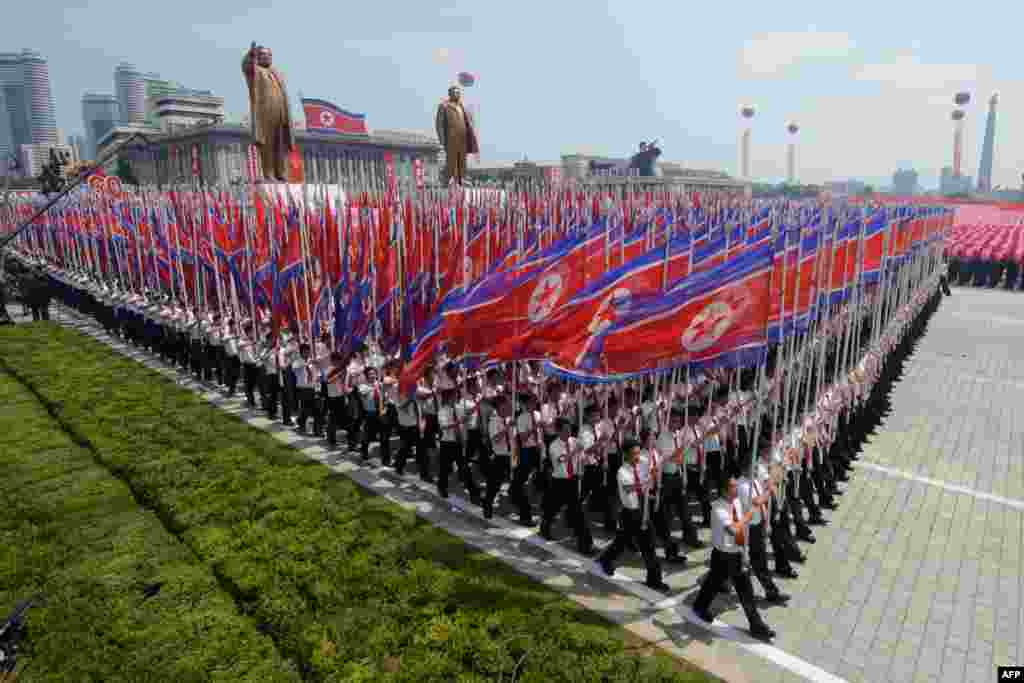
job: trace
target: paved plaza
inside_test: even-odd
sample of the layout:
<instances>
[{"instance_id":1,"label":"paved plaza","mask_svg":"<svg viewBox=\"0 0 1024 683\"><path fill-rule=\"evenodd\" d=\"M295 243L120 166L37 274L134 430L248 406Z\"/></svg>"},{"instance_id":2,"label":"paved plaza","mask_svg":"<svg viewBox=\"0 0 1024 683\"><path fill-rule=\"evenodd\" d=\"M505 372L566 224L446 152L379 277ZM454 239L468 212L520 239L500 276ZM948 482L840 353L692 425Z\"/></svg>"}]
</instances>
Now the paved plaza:
<instances>
[{"instance_id":1,"label":"paved plaza","mask_svg":"<svg viewBox=\"0 0 1024 683\"><path fill-rule=\"evenodd\" d=\"M593 561L575 554L569 533L556 522L557 542L545 542L537 533L498 514L490 521L457 496L444 503L412 473L401 478L372 458L365 466L355 454L328 451L321 441L300 436L244 407L243 401L189 380L180 383L201 392L210 402L260 428L458 536L664 648L733 683L796 681L993 681L996 666L1024 662L1024 612L1021 608L1024 417L1014 415L1024 403L1024 294L956 287L944 300L891 392L891 413L869 439L834 512L825 511L830 526L815 528L816 545L801 544L808 558L796 580L776 579L782 589L794 596L787 607L761 605L766 621L780 633L772 646L748 638L745 618L735 600L723 595L713 605L718 619L712 629L698 623L688 608L709 552L689 550L690 565L682 569L665 564L666 580L676 592L667 597L644 588L641 558L627 556L613 579L606 578ZM93 323L55 306L56 318L108 343L169 377L177 374L152 357L109 338ZM597 531L597 542L602 545L609 537Z\"/></svg>"}]
</instances>

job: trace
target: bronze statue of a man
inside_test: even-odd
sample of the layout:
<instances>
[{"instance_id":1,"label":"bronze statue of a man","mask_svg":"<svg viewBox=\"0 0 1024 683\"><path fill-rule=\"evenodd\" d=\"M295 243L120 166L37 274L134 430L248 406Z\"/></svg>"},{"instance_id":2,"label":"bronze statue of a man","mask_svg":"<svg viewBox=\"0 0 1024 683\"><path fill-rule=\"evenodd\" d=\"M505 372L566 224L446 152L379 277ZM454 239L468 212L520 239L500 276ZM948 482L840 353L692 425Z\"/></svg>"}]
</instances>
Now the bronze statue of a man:
<instances>
[{"instance_id":1,"label":"bronze statue of a man","mask_svg":"<svg viewBox=\"0 0 1024 683\"><path fill-rule=\"evenodd\" d=\"M253 44L242 62L242 69L249 91L251 130L253 139L259 150L263 179L288 182L287 161L293 142L289 102L284 80L272 64L271 49Z\"/></svg>"},{"instance_id":2,"label":"bronze statue of a man","mask_svg":"<svg viewBox=\"0 0 1024 683\"><path fill-rule=\"evenodd\" d=\"M449 181L453 180L459 185L463 184L467 155L479 153L478 141L470 115L464 108L461 101L461 89L457 86L451 86L448 91L449 98L439 104L436 116L436 127L439 141L446 153L447 177Z\"/></svg>"}]
</instances>

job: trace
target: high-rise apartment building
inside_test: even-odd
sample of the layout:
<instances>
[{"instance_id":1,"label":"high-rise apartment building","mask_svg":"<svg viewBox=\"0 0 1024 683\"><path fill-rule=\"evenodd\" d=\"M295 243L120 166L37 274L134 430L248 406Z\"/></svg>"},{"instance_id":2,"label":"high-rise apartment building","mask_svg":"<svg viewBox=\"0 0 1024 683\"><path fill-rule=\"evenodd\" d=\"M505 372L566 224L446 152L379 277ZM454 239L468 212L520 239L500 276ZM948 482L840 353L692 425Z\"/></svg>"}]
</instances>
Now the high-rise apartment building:
<instances>
[{"instance_id":1,"label":"high-rise apartment building","mask_svg":"<svg viewBox=\"0 0 1024 683\"><path fill-rule=\"evenodd\" d=\"M145 118L145 79L143 74L133 65L126 63L121 63L115 68L114 77L114 88L120 107L120 123L124 124L143 123Z\"/></svg>"},{"instance_id":2,"label":"high-rise apartment building","mask_svg":"<svg viewBox=\"0 0 1024 683\"><path fill-rule=\"evenodd\" d=\"M917 194L919 174L913 169L899 169L893 174L892 187L893 194L907 196Z\"/></svg>"},{"instance_id":3,"label":"high-rise apartment building","mask_svg":"<svg viewBox=\"0 0 1024 683\"><path fill-rule=\"evenodd\" d=\"M119 99L115 95L95 93L86 93L82 99L82 113L85 132L85 148L81 151L85 159L95 160L97 143L112 129L121 122Z\"/></svg>"},{"instance_id":4,"label":"high-rise apartment building","mask_svg":"<svg viewBox=\"0 0 1024 683\"><path fill-rule=\"evenodd\" d=\"M55 145L59 143L47 62L40 54L31 50L25 49L20 52L0 53L0 158L8 160L14 155L20 155L23 145ZM8 163L0 163L0 174L8 173Z\"/></svg>"}]
</instances>

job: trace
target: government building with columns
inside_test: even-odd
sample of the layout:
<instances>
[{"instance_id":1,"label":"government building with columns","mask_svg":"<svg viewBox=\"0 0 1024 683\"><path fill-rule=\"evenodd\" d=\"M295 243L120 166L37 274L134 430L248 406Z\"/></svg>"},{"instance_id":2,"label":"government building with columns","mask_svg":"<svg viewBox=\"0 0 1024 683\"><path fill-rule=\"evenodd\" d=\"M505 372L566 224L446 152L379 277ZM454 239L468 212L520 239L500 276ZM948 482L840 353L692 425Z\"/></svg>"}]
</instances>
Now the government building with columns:
<instances>
[{"instance_id":1,"label":"government building with columns","mask_svg":"<svg viewBox=\"0 0 1024 683\"><path fill-rule=\"evenodd\" d=\"M147 146L137 139L123 148L106 166L110 169L116 168L117 159L126 159L140 184L160 186L186 184L198 181L205 185L226 185L252 180L255 149L252 145L249 125L227 123L216 123L176 129L169 133L156 127L141 125L117 126L106 134L97 144L97 157L100 158L136 133L142 133L151 143ZM422 165L424 184L437 183L441 147L432 135L405 131L373 130L367 135L335 133L328 134L295 129L293 135L303 157L305 182L332 184L361 178L371 181L386 178L387 154L390 158L399 184L414 182L414 161Z\"/></svg>"}]
</instances>

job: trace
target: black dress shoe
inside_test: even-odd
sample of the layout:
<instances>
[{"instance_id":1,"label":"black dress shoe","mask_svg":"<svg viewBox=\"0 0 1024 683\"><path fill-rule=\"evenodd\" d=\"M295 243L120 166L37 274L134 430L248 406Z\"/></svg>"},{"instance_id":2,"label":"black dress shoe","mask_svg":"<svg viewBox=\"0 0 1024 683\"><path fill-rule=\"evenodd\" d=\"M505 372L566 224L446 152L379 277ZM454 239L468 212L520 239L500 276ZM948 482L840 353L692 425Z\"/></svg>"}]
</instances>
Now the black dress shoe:
<instances>
[{"instance_id":1,"label":"black dress shoe","mask_svg":"<svg viewBox=\"0 0 1024 683\"><path fill-rule=\"evenodd\" d=\"M493 505L485 502L482 507L483 513L484 518L489 520L493 518Z\"/></svg>"},{"instance_id":2,"label":"black dress shoe","mask_svg":"<svg viewBox=\"0 0 1024 683\"><path fill-rule=\"evenodd\" d=\"M615 568L608 561L603 558L598 559L598 563L606 575L611 576L615 573Z\"/></svg>"},{"instance_id":3,"label":"black dress shoe","mask_svg":"<svg viewBox=\"0 0 1024 683\"><path fill-rule=\"evenodd\" d=\"M596 548L592 545L581 548L578 548L577 552L581 555L588 557L592 557L596 552Z\"/></svg>"},{"instance_id":4,"label":"black dress shoe","mask_svg":"<svg viewBox=\"0 0 1024 683\"><path fill-rule=\"evenodd\" d=\"M830 510L835 510L837 506L835 504L833 500L828 500L818 505L823 509Z\"/></svg>"},{"instance_id":5,"label":"black dress shoe","mask_svg":"<svg viewBox=\"0 0 1024 683\"><path fill-rule=\"evenodd\" d=\"M800 576L795 570L790 567L783 570L777 570L775 575L785 578L792 579L796 579Z\"/></svg>"},{"instance_id":6,"label":"black dress shoe","mask_svg":"<svg viewBox=\"0 0 1024 683\"><path fill-rule=\"evenodd\" d=\"M687 558L685 555L681 555L677 553L667 554L665 560L666 562L682 566L687 564Z\"/></svg>"},{"instance_id":7,"label":"black dress shoe","mask_svg":"<svg viewBox=\"0 0 1024 683\"><path fill-rule=\"evenodd\" d=\"M662 581L655 583L649 583L645 582L645 585L653 590L664 593L668 593L672 590L670 586L666 584Z\"/></svg>"},{"instance_id":8,"label":"black dress shoe","mask_svg":"<svg viewBox=\"0 0 1024 683\"><path fill-rule=\"evenodd\" d=\"M816 543L816 539L813 533L807 532L802 533L798 532L797 536L798 540L800 540L812 544Z\"/></svg>"},{"instance_id":9,"label":"black dress shoe","mask_svg":"<svg viewBox=\"0 0 1024 683\"><path fill-rule=\"evenodd\" d=\"M772 604L786 604L792 596L779 592L766 596L766 601Z\"/></svg>"},{"instance_id":10,"label":"black dress shoe","mask_svg":"<svg viewBox=\"0 0 1024 683\"><path fill-rule=\"evenodd\" d=\"M713 615L706 611L699 611L694 608L694 612L698 618L705 622L709 624L713 623L714 619Z\"/></svg>"},{"instance_id":11,"label":"black dress shoe","mask_svg":"<svg viewBox=\"0 0 1024 683\"><path fill-rule=\"evenodd\" d=\"M765 625L751 626L750 633L753 638L763 641L770 641L776 636L776 632Z\"/></svg>"},{"instance_id":12,"label":"black dress shoe","mask_svg":"<svg viewBox=\"0 0 1024 683\"><path fill-rule=\"evenodd\" d=\"M700 549L705 547L705 543L698 539L694 538L695 539L685 540L684 543L694 549Z\"/></svg>"}]
</instances>

